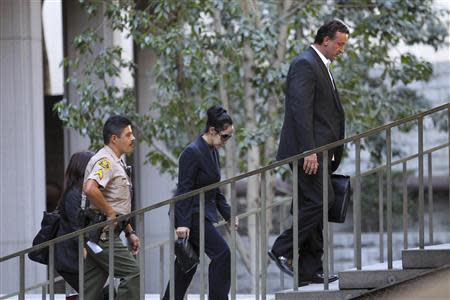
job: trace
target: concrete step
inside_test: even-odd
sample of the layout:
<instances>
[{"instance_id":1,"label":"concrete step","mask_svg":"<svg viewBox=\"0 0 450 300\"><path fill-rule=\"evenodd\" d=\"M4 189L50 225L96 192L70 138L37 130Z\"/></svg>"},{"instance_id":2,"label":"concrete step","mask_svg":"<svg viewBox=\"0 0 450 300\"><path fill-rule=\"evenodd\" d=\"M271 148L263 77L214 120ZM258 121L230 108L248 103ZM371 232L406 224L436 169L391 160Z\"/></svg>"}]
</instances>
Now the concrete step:
<instances>
[{"instance_id":1,"label":"concrete step","mask_svg":"<svg viewBox=\"0 0 450 300\"><path fill-rule=\"evenodd\" d=\"M402 260L393 261L393 268L388 270L387 262L383 263L380 263L368 266L364 266L360 271L355 268L341 272L339 272L339 289L343 290L346 289L369 289L381 287L390 284L392 284L415 277L427 271L426 269L418 269L404 270L402 267Z\"/></svg>"},{"instance_id":2,"label":"concrete step","mask_svg":"<svg viewBox=\"0 0 450 300\"><path fill-rule=\"evenodd\" d=\"M279 292L275 294L275 299L278 300L321 300L325 300L350 299L358 296L363 294L369 290L339 290L317 291L300 291L298 292L290 290L285 291Z\"/></svg>"},{"instance_id":3,"label":"concrete step","mask_svg":"<svg viewBox=\"0 0 450 300\"><path fill-rule=\"evenodd\" d=\"M426 269L442 267L442 266L450 264L450 244L442 244L440 245L426 246L425 249L408 249L402 251L402 257L403 269Z\"/></svg>"},{"instance_id":4,"label":"concrete step","mask_svg":"<svg viewBox=\"0 0 450 300\"><path fill-rule=\"evenodd\" d=\"M350 290L340 291L338 280L329 284L329 290L324 291L324 284L311 284L298 288L298 291L294 291L291 289L285 290L275 293L275 300L300 299L311 300L328 299L347 299L358 296L367 291L368 290Z\"/></svg>"},{"instance_id":5,"label":"concrete step","mask_svg":"<svg viewBox=\"0 0 450 300\"><path fill-rule=\"evenodd\" d=\"M287 290L281 291L275 294L275 300L306 299L320 300L335 299L348 299L358 297L372 289L395 285L419 277L428 272L430 268L442 267L444 265L450 265L450 244L440 244L442 245L427 246L424 250L416 249L412 249L404 250L402 254L402 260L393 261L392 269L388 269L387 262L363 267L362 270L351 269L339 273L339 280L334 282L329 285L329 290L325 291L323 284L311 284L307 286L299 288L299 291Z\"/></svg>"},{"instance_id":6,"label":"concrete step","mask_svg":"<svg viewBox=\"0 0 450 300\"><path fill-rule=\"evenodd\" d=\"M425 269L424 273L414 278L402 282L389 285L380 288L369 290L364 294L357 297L356 299L361 300L386 299L397 299L420 300L426 299L441 300L446 300L450 299L450 290L449 286L450 278L450 266L446 266L438 269Z\"/></svg>"},{"instance_id":7,"label":"concrete step","mask_svg":"<svg viewBox=\"0 0 450 300\"><path fill-rule=\"evenodd\" d=\"M390 270L369 270L351 271L339 272L339 287L341 290L352 289L369 289L381 287L389 284L393 284L399 282L416 277L428 271L425 269L411 269L407 270L397 269L392 269Z\"/></svg>"}]
</instances>

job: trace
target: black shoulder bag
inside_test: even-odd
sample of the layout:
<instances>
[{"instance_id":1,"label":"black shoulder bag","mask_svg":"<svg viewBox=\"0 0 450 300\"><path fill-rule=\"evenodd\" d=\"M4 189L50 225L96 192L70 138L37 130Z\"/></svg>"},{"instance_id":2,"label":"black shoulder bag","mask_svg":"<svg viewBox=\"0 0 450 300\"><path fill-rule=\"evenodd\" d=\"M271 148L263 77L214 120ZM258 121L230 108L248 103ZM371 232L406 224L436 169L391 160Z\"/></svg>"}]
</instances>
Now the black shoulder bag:
<instances>
[{"instance_id":1,"label":"black shoulder bag","mask_svg":"<svg viewBox=\"0 0 450 300\"><path fill-rule=\"evenodd\" d=\"M60 216L59 212L56 210L52 212L43 211L43 218L41 224L41 228L33 240L32 245L34 246L46 242L55 238L59 228ZM48 265L49 259L49 247L45 247L31 252L28 255L30 259L36 262Z\"/></svg>"}]
</instances>

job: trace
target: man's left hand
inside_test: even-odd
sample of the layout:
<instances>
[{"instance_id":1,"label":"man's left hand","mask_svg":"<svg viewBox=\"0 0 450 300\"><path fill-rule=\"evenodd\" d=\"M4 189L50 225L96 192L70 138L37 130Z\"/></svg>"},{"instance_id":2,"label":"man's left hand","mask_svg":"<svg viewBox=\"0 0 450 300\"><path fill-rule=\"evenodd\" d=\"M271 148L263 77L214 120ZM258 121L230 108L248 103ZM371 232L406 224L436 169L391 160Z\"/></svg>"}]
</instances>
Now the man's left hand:
<instances>
[{"instance_id":1,"label":"man's left hand","mask_svg":"<svg viewBox=\"0 0 450 300\"><path fill-rule=\"evenodd\" d=\"M317 159L317 155L314 153L310 155L305 157L304 160L303 168L304 172L308 175L314 175L317 173L319 166L318 160Z\"/></svg>"},{"instance_id":2,"label":"man's left hand","mask_svg":"<svg viewBox=\"0 0 450 300\"><path fill-rule=\"evenodd\" d=\"M134 234L130 234L127 239L130 246L132 255L136 255L139 253L140 247L140 241L139 237L136 234L132 233Z\"/></svg>"}]
</instances>

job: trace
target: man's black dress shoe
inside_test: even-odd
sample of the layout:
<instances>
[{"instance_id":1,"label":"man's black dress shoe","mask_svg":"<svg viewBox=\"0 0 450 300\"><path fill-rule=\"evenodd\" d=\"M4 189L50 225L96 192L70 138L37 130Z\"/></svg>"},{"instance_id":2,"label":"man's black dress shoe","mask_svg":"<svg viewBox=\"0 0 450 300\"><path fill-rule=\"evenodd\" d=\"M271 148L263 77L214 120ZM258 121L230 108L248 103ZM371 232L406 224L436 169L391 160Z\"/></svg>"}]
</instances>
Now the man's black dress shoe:
<instances>
[{"instance_id":1,"label":"man's black dress shoe","mask_svg":"<svg viewBox=\"0 0 450 300\"><path fill-rule=\"evenodd\" d=\"M269 251L268 254L270 258L274 261L281 271L292 277L293 277L293 270L291 265L289 264L288 259L283 256L278 256L278 257L271 251Z\"/></svg>"},{"instance_id":2,"label":"man's black dress shoe","mask_svg":"<svg viewBox=\"0 0 450 300\"><path fill-rule=\"evenodd\" d=\"M305 277L301 277L301 280L302 282L307 281L313 283L324 283L324 274L322 273L318 273L311 276ZM336 275L330 275L328 279L329 284L330 283L335 281L338 280L338 276Z\"/></svg>"}]
</instances>

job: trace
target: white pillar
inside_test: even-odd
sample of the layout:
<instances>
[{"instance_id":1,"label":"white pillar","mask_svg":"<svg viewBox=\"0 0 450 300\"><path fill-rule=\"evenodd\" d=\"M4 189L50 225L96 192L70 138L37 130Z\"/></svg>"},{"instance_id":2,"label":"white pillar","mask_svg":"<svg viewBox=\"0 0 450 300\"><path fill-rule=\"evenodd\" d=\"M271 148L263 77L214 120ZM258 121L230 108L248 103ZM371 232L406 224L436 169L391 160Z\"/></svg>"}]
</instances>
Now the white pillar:
<instances>
[{"instance_id":1,"label":"white pillar","mask_svg":"<svg viewBox=\"0 0 450 300\"><path fill-rule=\"evenodd\" d=\"M136 205L138 209L171 198L176 187L176 185L169 175L165 174L160 174L159 168L146 164L144 165L149 148L140 143L136 150L135 160L136 162ZM153 70L157 57L148 49L136 49L136 62L138 66L136 76L138 112L143 113L148 113L148 108L152 101L155 101L155 88ZM169 227L168 206L154 210L146 215L145 240L146 245L154 244L160 241L167 240L169 237ZM160 269L164 269L166 279L163 285L167 284L168 268L169 263L168 250L166 247L164 263L160 266L159 249L147 250L145 258L146 272L146 293L159 293L160 289L159 276Z\"/></svg>"},{"instance_id":2,"label":"white pillar","mask_svg":"<svg viewBox=\"0 0 450 300\"><path fill-rule=\"evenodd\" d=\"M0 111L1 118L0 139L0 224L1 228L0 245L0 257L30 247L34 236L40 227L42 213L45 208L45 152L43 106L43 79L41 21L41 1L27 0L1 0L0 5ZM18 291L19 285L19 259L15 259L0 264L0 295ZM45 266L33 262L26 257L25 261L26 271L25 286L30 286L46 278Z\"/></svg>"}]
</instances>

